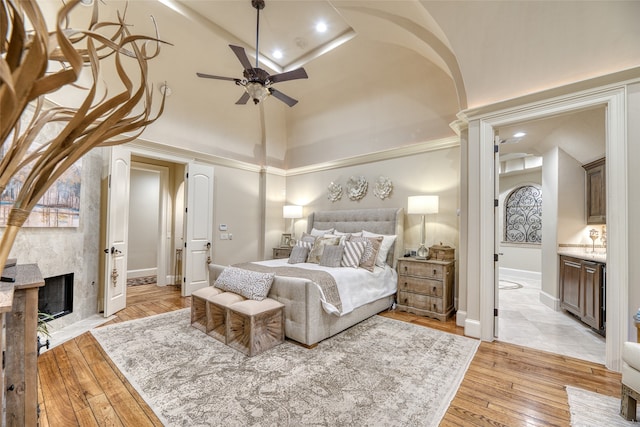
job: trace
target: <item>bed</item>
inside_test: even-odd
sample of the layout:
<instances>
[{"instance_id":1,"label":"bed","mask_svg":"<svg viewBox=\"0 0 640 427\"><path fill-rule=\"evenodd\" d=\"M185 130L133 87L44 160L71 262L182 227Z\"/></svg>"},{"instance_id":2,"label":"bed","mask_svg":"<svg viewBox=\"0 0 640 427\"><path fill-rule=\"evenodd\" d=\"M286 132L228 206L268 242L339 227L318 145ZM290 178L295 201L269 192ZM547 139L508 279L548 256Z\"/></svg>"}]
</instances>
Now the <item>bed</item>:
<instances>
[{"instance_id":1,"label":"bed","mask_svg":"<svg viewBox=\"0 0 640 427\"><path fill-rule=\"evenodd\" d=\"M395 271L395 262L402 254L403 246L404 213L402 208L385 208L330 211L318 211L309 215L307 225L307 233L317 230L333 229L345 233L355 233L364 230L382 235L395 235L396 238L386 257L386 267L376 267L370 275L377 277L381 287L377 289L373 283L366 283L365 294L347 296L342 302L342 307L338 310L330 304L318 285L307 278L281 276L276 273L268 296L285 304L285 336L290 339L310 347L376 314L389 308L393 305L397 287L397 275ZM227 266L209 264L209 279L211 286ZM288 265L287 258L254 263L263 266L281 267ZM356 274L355 270L364 270L361 268L338 267L333 270L348 274ZM294 264L302 268L325 269L314 264L309 265ZM341 298L343 294L340 283L336 279ZM360 279L352 279L346 281L361 283Z\"/></svg>"}]
</instances>

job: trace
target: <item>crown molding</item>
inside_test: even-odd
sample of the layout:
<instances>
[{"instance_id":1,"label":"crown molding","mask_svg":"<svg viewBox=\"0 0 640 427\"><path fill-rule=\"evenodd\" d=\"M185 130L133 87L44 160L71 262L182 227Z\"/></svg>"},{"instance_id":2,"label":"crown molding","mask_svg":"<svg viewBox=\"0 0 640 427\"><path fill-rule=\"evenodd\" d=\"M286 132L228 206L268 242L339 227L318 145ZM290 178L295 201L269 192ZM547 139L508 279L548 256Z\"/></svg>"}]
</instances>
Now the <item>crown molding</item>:
<instances>
[{"instance_id":1,"label":"crown molding","mask_svg":"<svg viewBox=\"0 0 640 427\"><path fill-rule=\"evenodd\" d=\"M143 156L172 162L187 163L194 161L258 173L265 171L266 173L274 175L286 176L286 171L279 168L268 166L263 167L259 165L200 152L162 144L144 139L138 139L125 145L133 152L132 153Z\"/></svg>"},{"instance_id":2,"label":"crown molding","mask_svg":"<svg viewBox=\"0 0 640 427\"><path fill-rule=\"evenodd\" d=\"M613 73L579 81L562 86L555 87L514 98L496 102L491 104L470 108L457 113L458 121L464 123L469 123L469 121L503 114L506 111L511 111L515 109L525 110L529 108L533 105L538 105L542 102L552 102L557 99L562 98L579 98L585 93L593 93L596 89L602 92L606 92L614 88L633 83L640 82L640 67L635 67Z\"/></svg>"},{"instance_id":3,"label":"crown molding","mask_svg":"<svg viewBox=\"0 0 640 427\"><path fill-rule=\"evenodd\" d=\"M360 165L370 163L398 158L439 150L460 146L460 140L458 136L454 136L425 142L366 154L302 167L289 169L286 170L286 176L292 176L312 173L334 169Z\"/></svg>"}]
</instances>

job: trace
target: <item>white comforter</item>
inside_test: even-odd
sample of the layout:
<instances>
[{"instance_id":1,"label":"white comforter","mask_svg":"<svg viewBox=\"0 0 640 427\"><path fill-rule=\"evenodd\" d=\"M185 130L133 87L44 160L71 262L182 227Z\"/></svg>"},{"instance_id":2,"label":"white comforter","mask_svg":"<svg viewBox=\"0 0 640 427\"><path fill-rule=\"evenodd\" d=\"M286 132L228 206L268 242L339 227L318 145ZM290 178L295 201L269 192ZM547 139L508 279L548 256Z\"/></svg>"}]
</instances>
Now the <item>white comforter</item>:
<instances>
[{"instance_id":1,"label":"white comforter","mask_svg":"<svg viewBox=\"0 0 640 427\"><path fill-rule=\"evenodd\" d=\"M397 289L397 272L387 265L383 268L376 266L373 273L361 268L342 267L338 268L326 267L313 263L304 263L288 264L288 259L276 259L253 263L277 268L282 266L303 268L313 270L321 270L330 273L335 279L342 304L342 314L336 307L329 303L322 297L323 308L327 313L338 315L345 315L357 308L384 297L394 294Z\"/></svg>"}]
</instances>

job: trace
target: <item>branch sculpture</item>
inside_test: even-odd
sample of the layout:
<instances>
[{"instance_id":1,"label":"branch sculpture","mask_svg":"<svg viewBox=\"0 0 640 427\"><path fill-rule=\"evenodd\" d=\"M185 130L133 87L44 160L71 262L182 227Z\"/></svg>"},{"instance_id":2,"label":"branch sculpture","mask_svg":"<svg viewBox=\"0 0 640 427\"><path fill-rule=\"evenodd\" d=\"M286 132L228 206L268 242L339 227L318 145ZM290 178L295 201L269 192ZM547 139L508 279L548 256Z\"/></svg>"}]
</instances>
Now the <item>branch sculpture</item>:
<instances>
[{"instance_id":1,"label":"branch sculpture","mask_svg":"<svg viewBox=\"0 0 640 427\"><path fill-rule=\"evenodd\" d=\"M5 264L18 232L41 197L60 175L93 148L122 144L135 139L162 114L164 107L164 96L156 113L152 116L152 85L148 84L148 61L159 55L161 42L156 31L155 36L132 35L125 21L126 10L118 16L117 22L99 22L98 1L93 4L93 13L86 29L72 29L67 26L71 10L79 4L80 0L71 0L60 8L54 31L48 31L44 17L35 0L0 0L0 31L2 35L0 42L0 183L1 194L13 176L27 166L31 167L10 211L6 228L0 241L0 269ZM86 95L78 107L57 106L45 108L44 96L66 87L76 87L82 69L89 72L93 84L85 89ZM99 90L100 64L107 57L113 60L122 89L113 95ZM62 126L58 133L42 144L33 142L48 122L59 122ZM125 68L124 61L132 62L138 74L133 79ZM50 71L50 64L60 64L56 71Z\"/></svg>"}]
</instances>

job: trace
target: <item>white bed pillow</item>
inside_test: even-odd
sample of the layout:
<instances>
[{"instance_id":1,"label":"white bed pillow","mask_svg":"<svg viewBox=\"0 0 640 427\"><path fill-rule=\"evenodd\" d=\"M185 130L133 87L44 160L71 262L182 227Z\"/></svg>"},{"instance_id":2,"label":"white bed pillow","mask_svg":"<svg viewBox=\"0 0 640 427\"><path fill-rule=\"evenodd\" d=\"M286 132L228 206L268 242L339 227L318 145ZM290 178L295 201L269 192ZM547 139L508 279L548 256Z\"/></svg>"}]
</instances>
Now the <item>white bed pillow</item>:
<instances>
[{"instance_id":1,"label":"white bed pillow","mask_svg":"<svg viewBox=\"0 0 640 427\"><path fill-rule=\"evenodd\" d=\"M333 234L341 236L347 236L362 237L362 231L356 232L341 232L336 230L336 231L333 232Z\"/></svg>"},{"instance_id":2,"label":"white bed pillow","mask_svg":"<svg viewBox=\"0 0 640 427\"><path fill-rule=\"evenodd\" d=\"M321 230L314 228L313 227L310 233L311 236L320 237L326 234L334 234L332 233L336 230L333 228L328 229L324 230Z\"/></svg>"},{"instance_id":3,"label":"white bed pillow","mask_svg":"<svg viewBox=\"0 0 640 427\"><path fill-rule=\"evenodd\" d=\"M385 266L388 253L391 247L394 243L398 235L385 235L373 233L363 230L363 237L382 237L383 239L378 252L376 260L376 265L381 267Z\"/></svg>"}]
</instances>

